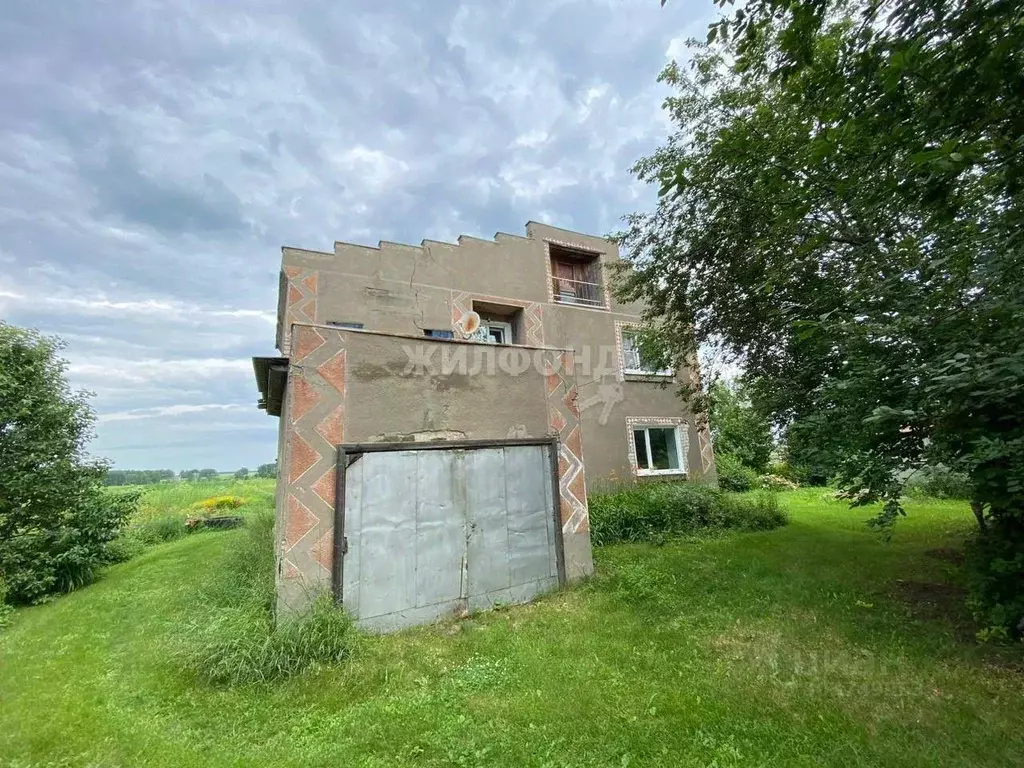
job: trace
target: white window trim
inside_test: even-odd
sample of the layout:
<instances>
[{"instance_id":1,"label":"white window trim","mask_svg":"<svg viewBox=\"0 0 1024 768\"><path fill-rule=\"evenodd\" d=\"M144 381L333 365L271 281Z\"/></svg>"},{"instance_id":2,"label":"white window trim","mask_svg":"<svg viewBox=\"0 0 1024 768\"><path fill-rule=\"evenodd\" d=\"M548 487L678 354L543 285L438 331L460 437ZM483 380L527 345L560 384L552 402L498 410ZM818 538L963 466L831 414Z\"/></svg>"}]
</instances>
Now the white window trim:
<instances>
[{"instance_id":1,"label":"white window trim","mask_svg":"<svg viewBox=\"0 0 1024 768\"><path fill-rule=\"evenodd\" d=\"M482 326L486 327L488 332L493 328L498 328L502 329L504 342L495 342L495 344L506 345L510 345L512 342L512 326L510 323L497 321L483 321Z\"/></svg>"},{"instance_id":2,"label":"white window trim","mask_svg":"<svg viewBox=\"0 0 1024 768\"><path fill-rule=\"evenodd\" d=\"M670 369L664 369L656 371L632 368L627 368L625 362L625 346L624 339L626 334L635 335L639 329L638 325L616 322L617 335L616 339L619 353L620 368L622 372L623 376L634 376L655 377L665 379L670 379L675 376L675 372Z\"/></svg>"},{"instance_id":3,"label":"white window trim","mask_svg":"<svg viewBox=\"0 0 1024 768\"><path fill-rule=\"evenodd\" d=\"M627 423L628 453L632 471L636 476L681 476L688 475L688 462L687 453L689 442L687 429L689 425L685 419L679 418L657 418L627 417ZM647 430L651 428L672 428L675 435L677 452L681 466L677 469L646 469L639 466L639 460L636 454L634 431L641 429ZM645 438L647 457L651 456L649 433L645 431Z\"/></svg>"}]
</instances>

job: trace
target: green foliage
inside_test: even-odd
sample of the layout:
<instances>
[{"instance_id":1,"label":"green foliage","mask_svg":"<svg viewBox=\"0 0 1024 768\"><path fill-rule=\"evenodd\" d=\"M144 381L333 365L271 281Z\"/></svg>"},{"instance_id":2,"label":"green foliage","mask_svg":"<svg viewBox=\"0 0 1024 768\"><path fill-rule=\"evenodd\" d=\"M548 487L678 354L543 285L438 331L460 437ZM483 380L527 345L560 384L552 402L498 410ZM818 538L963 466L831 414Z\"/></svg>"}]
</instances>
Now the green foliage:
<instances>
[{"instance_id":1,"label":"green foliage","mask_svg":"<svg viewBox=\"0 0 1024 768\"><path fill-rule=\"evenodd\" d=\"M235 471L234 478L238 480L245 480L250 474L248 468L243 467Z\"/></svg>"},{"instance_id":2,"label":"green foliage","mask_svg":"<svg viewBox=\"0 0 1024 768\"><path fill-rule=\"evenodd\" d=\"M188 534L185 522L181 517L168 515L144 521L131 528L131 533L143 546L149 546L175 540Z\"/></svg>"},{"instance_id":3,"label":"green foliage","mask_svg":"<svg viewBox=\"0 0 1024 768\"><path fill-rule=\"evenodd\" d=\"M319 666L339 663L350 655L355 636L349 619L328 594L320 596L314 603L311 611L299 618L285 619L274 627L273 612L275 598L273 568L273 518L267 514L250 518L242 543L229 554L217 582L200 598L209 608L202 618L188 626L174 651L178 660L195 678L207 684L233 686L277 681Z\"/></svg>"},{"instance_id":4,"label":"green foliage","mask_svg":"<svg viewBox=\"0 0 1024 768\"><path fill-rule=\"evenodd\" d=\"M977 534L968 551L967 565L969 594L969 604L982 628L978 636L983 640L1006 640L1024 635L1024 550L1024 528L1018 525L1008 530L992 530ZM1013 524L1003 520L996 520L991 525L1005 527Z\"/></svg>"},{"instance_id":5,"label":"green foliage","mask_svg":"<svg viewBox=\"0 0 1024 768\"><path fill-rule=\"evenodd\" d=\"M774 445L772 436L770 419L752 405L746 383L740 380L731 382L721 381L715 382L710 389L710 422L716 454L731 454L757 474L766 472Z\"/></svg>"},{"instance_id":6,"label":"green foliage","mask_svg":"<svg viewBox=\"0 0 1024 768\"><path fill-rule=\"evenodd\" d=\"M661 542L668 536L688 534L711 530L735 529L740 530L769 530L786 524L787 517L774 494L764 493L752 498L734 496L709 486L687 483L648 483L622 487L617 490L592 495L588 498L591 524L591 539L596 546L619 541L644 541Z\"/></svg>"},{"instance_id":7,"label":"green foliage","mask_svg":"<svg viewBox=\"0 0 1024 768\"><path fill-rule=\"evenodd\" d=\"M260 478L276 478L277 472L277 465L275 461L274 463L260 464L256 471L256 476Z\"/></svg>"},{"instance_id":8,"label":"green foliage","mask_svg":"<svg viewBox=\"0 0 1024 768\"><path fill-rule=\"evenodd\" d=\"M757 399L789 434L790 459L820 475L833 473L857 504L884 503L876 523L885 529L903 514L900 477L920 467L939 463L967 476L991 537L1024 521L1024 243L1020 223L1024 217L1024 72L1024 27L1020 3L952 0L753 0L715 26L710 44L696 47L690 71L670 63L661 78L677 91L665 104L677 130L665 146L635 165L638 177L659 185L659 203L652 215L634 214L621 238L635 269L622 288L623 297L648 301L651 322L670 339L677 358L691 357L703 345L720 344L760 386ZM1005 625L1013 633L1021 616Z\"/></svg>"},{"instance_id":9,"label":"green foliage","mask_svg":"<svg viewBox=\"0 0 1024 768\"><path fill-rule=\"evenodd\" d=\"M795 466L788 461L775 461L770 464L768 474L775 476L784 478L799 485L806 483L806 474L802 468Z\"/></svg>"},{"instance_id":10,"label":"green foliage","mask_svg":"<svg viewBox=\"0 0 1024 768\"><path fill-rule=\"evenodd\" d=\"M8 623L13 613L13 607L7 601L7 587L4 579L0 575L0 630L2 630Z\"/></svg>"},{"instance_id":11,"label":"green foliage","mask_svg":"<svg viewBox=\"0 0 1024 768\"><path fill-rule=\"evenodd\" d=\"M798 483L786 477L774 474L765 474L758 479L759 487L772 491L789 491L796 490L800 487Z\"/></svg>"},{"instance_id":12,"label":"green foliage","mask_svg":"<svg viewBox=\"0 0 1024 768\"><path fill-rule=\"evenodd\" d=\"M954 499L969 500L973 493L973 488L968 477L963 473L954 471L942 466L926 467L910 476L905 483L904 488L907 495L946 499Z\"/></svg>"},{"instance_id":13,"label":"green foliage","mask_svg":"<svg viewBox=\"0 0 1024 768\"><path fill-rule=\"evenodd\" d=\"M757 487L759 478L757 472L747 466L736 456L728 453L718 453L716 457L716 468L719 487L726 491L741 492L750 491Z\"/></svg>"},{"instance_id":14,"label":"green foliage","mask_svg":"<svg viewBox=\"0 0 1024 768\"><path fill-rule=\"evenodd\" d=\"M109 469L104 478L104 484L110 486L139 485L147 485L174 480L176 476L173 470L129 470Z\"/></svg>"},{"instance_id":15,"label":"green foliage","mask_svg":"<svg viewBox=\"0 0 1024 768\"><path fill-rule=\"evenodd\" d=\"M38 602L55 593L69 591L91 581L101 567L113 560L108 548L139 502L137 493L106 494L101 486L107 465L87 459L85 451L94 419L83 392L72 392L65 378L66 363L57 356L61 345L58 340L0 322L0 576L6 584L6 599L14 603Z\"/></svg>"}]
</instances>

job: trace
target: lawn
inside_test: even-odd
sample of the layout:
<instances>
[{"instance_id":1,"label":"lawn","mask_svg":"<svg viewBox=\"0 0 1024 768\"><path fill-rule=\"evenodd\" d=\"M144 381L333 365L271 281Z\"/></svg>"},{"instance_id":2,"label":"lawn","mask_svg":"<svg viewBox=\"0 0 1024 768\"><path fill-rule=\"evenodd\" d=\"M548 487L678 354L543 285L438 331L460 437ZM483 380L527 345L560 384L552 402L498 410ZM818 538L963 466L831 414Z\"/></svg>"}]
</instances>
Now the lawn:
<instances>
[{"instance_id":1,"label":"lawn","mask_svg":"<svg viewBox=\"0 0 1024 768\"><path fill-rule=\"evenodd\" d=\"M914 501L889 544L863 527L868 513L829 500L820 488L784 494L792 522L782 529L674 541L663 546L613 545L596 551L597 577L536 603L386 637L360 638L351 660L270 686L211 688L185 673L171 651L187 624L208 614L202 596L247 534L242 530L204 532L154 547L84 590L20 613L0 640L0 764L31 765L659 766L1024 765L1024 673L1019 652L987 649L971 642L959 592L955 550L970 528L970 514L963 503ZM271 505L266 487L242 509L250 515Z\"/></svg>"}]
</instances>

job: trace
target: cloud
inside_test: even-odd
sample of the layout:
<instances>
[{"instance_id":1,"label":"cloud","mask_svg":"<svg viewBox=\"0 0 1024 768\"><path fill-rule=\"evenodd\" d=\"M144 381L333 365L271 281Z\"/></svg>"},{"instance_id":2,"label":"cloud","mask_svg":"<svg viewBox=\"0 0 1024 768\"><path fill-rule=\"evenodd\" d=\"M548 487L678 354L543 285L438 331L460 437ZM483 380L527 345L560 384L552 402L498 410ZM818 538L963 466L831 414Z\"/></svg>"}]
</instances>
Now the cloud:
<instances>
[{"instance_id":1,"label":"cloud","mask_svg":"<svg viewBox=\"0 0 1024 768\"><path fill-rule=\"evenodd\" d=\"M253 465L274 457L275 421L256 410L250 356L272 352L281 244L325 250L336 240L413 242L519 230L529 218L601 234L617 228L621 215L651 204L651 191L628 176L628 167L664 139L667 129L660 107L666 92L654 79L666 61L717 12L713 5L645 0L502 0L496 3L438 2L391 5L369 0L311 0L283 5L269 0L244 0L230 4L130 3L111 15L88 4L68 4L58 16L40 3L9 3L0 21L0 317L66 337L72 384L96 391L96 407L104 416L93 451L107 452L122 466L216 466ZM228 410L159 410L227 404Z\"/></svg>"},{"instance_id":2,"label":"cloud","mask_svg":"<svg viewBox=\"0 0 1024 768\"><path fill-rule=\"evenodd\" d=\"M253 377L252 361L242 358L230 359L200 358L198 359L162 360L157 359L143 360L109 359L92 362L71 362L68 369L70 375L84 382L95 380L107 384L113 382L128 382L142 385L154 382L183 381L224 376Z\"/></svg>"},{"instance_id":3,"label":"cloud","mask_svg":"<svg viewBox=\"0 0 1024 768\"><path fill-rule=\"evenodd\" d=\"M176 417L188 414L198 414L213 411L223 412L243 410L245 406L238 404L179 404L173 405L101 414L98 417L98 422L130 421L163 417Z\"/></svg>"}]
</instances>

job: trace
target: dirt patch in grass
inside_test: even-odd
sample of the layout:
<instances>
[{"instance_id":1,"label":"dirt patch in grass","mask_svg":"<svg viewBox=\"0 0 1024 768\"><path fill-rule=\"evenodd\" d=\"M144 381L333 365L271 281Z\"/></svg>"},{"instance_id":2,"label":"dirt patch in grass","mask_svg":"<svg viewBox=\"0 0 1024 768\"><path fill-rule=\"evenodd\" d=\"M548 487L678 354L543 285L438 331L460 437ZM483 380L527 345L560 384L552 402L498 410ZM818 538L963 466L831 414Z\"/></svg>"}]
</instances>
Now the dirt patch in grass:
<instances>
[{"instance_id":1,"label":"dirt patch in grass","mask_svg":"<svg viewBox=\"0 0 1024 768\"><path fill-rule=\"evenodd\" d=\"M952 625L955 637L962 642L971 642L975 639L976 627L965 603L967 592L964 587L942 583L907 580L897 580L892 591L894 597L908 607L915 618L928 621L947 621Z\"/></svg>"},{"instance_id":2,"label":"dirt patch in grass","mask_svg":"<svg viewBox=\"0 0 1024 768\"><path fill-rule=\"evenodd\" d=\"M965 561L965 553L960 549L952 547L941 547L926 550L924 554L929 557L943 561L959 567L963 565Z\"/></svg>"}]
</instances>

